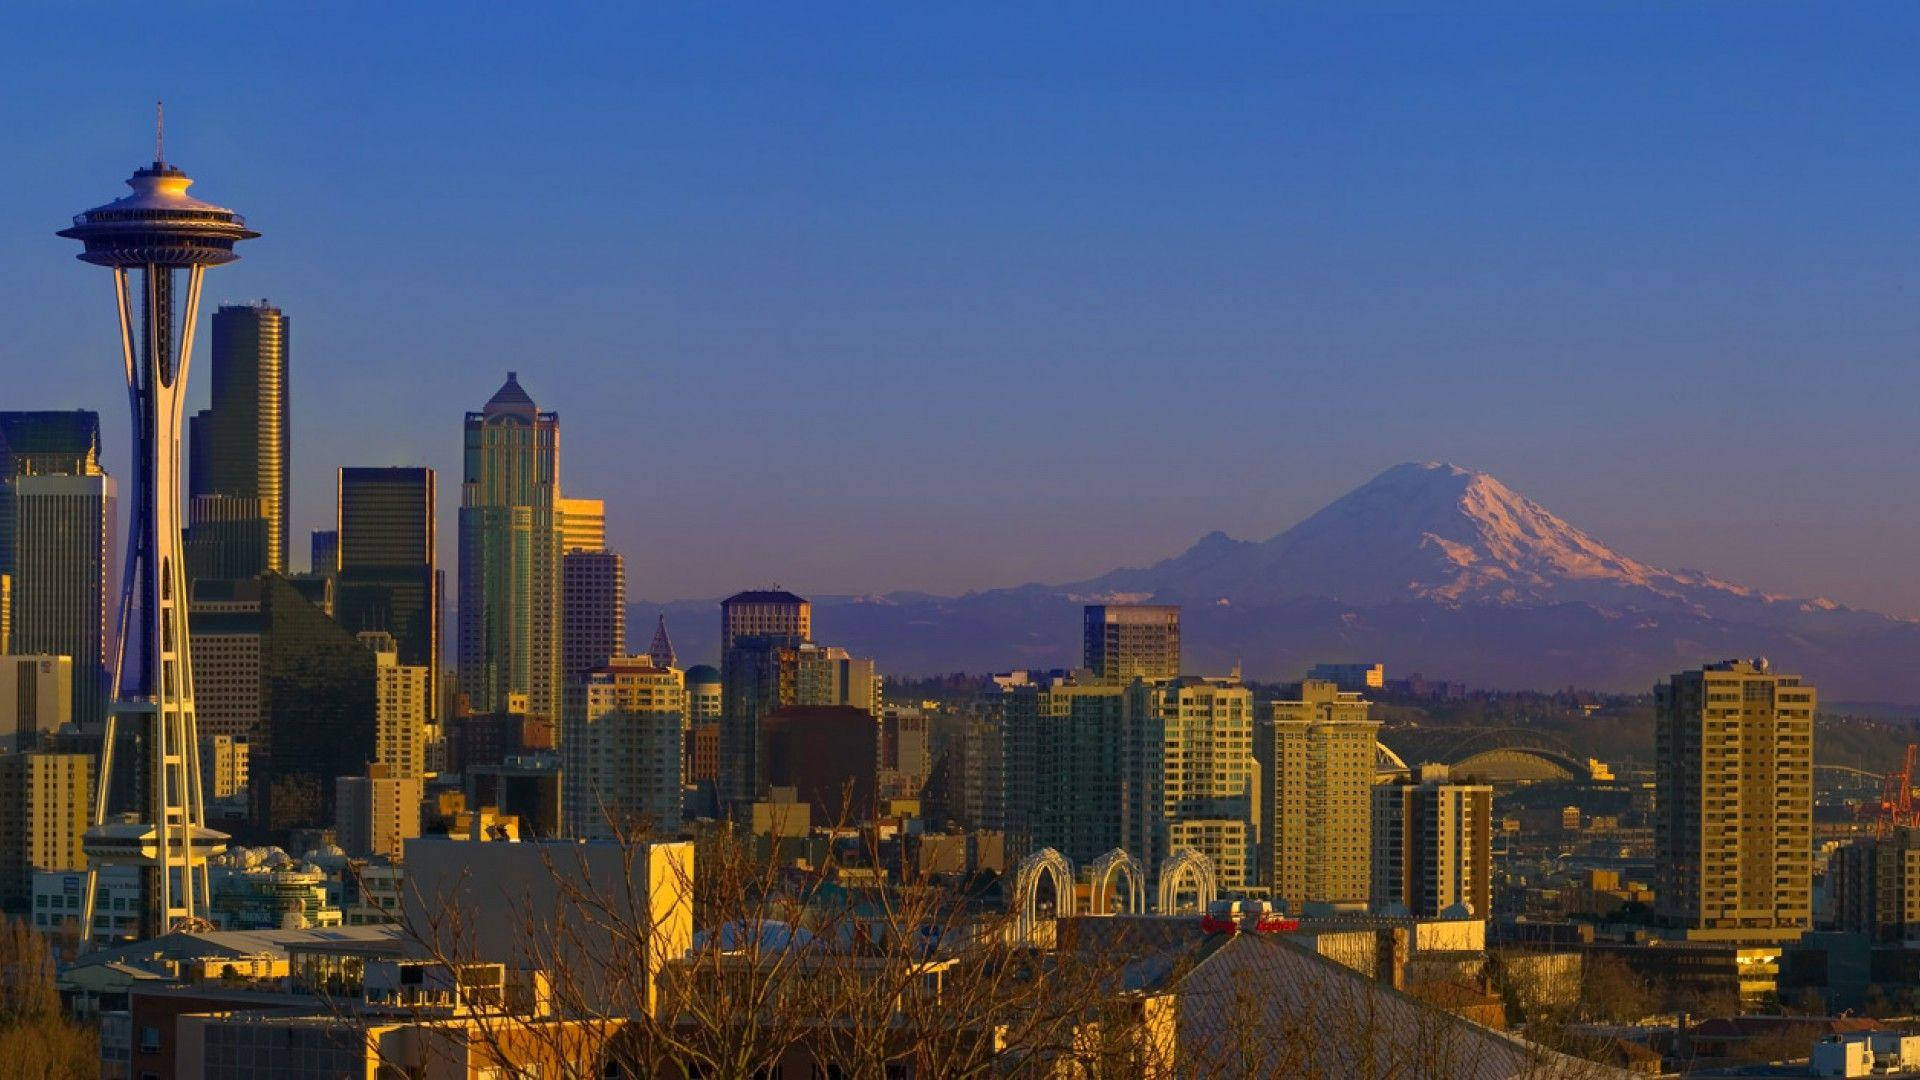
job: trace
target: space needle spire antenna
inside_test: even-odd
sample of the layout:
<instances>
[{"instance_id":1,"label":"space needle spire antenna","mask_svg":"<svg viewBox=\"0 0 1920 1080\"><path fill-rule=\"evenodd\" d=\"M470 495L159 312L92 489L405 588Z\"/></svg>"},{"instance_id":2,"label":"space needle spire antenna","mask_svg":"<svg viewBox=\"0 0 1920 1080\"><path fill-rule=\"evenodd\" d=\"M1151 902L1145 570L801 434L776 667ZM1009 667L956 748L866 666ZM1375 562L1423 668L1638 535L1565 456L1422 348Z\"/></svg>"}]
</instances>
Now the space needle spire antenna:
<instances>
[{"instance_id":1,"label":"space needle spire antenna","mask_svg":"<svg viewBox=\"0 0 1920 1080\"><path fill-rule=\"evenodd\" d=\"M164 162L164 105L163 100L156 100L156 122L154 162Z\"/></svg>"},{"instance_id":2,"label":"space needle spire antenna","mask_svg":"<svg viewBox=\"0 0 1920 1080\"><path fill-rule=\"evenodd\" d=\"M106 721L92 819L82 843L90 865L132 865L141 871L140 937L149 938L205 921L209 889L206 859L224 850L227 836L206 827L188 643L187 592L181 529L181 428L186 409L186 387L204 270L236 260L235 242L259 236L237 212L186 195L192 179L164 160L162 107L156 102L155 160L126 181L133 194L80 213L58 235L82 242L81 261L112 270L125 377L131 402L134 487L122 585L118 652L112 671L113 703ZM109 815L107 793L114 789L116 734L122 724L139 734L140 760L121 763L138 770L139 806ZM95 888L89 884L81 927L91 934Z\"/></svg>"}]
</instances>

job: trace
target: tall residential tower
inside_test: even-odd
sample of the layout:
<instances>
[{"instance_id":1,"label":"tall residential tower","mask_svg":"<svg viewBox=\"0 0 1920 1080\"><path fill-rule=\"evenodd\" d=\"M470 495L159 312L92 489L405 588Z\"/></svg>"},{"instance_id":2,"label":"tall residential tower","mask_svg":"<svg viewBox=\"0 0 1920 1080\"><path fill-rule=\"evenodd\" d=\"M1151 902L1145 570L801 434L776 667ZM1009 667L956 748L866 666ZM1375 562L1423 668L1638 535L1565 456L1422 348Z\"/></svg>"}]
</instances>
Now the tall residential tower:
<instances>
[{"instance_id":1,"label":"tall residential tower","mask_svg":"<svg viewBox=\"0 0 1920 1080\"><path fill-rule=\"evenodd\" d=\"M1677 674L1655 688L1655 783L1656 913L1692 939L1763 943L1796 939L1811 924L1813 719L1817 692L1798 677L1774 673L1765 659L1723 661Z\"/></svg>"}]
</instances>

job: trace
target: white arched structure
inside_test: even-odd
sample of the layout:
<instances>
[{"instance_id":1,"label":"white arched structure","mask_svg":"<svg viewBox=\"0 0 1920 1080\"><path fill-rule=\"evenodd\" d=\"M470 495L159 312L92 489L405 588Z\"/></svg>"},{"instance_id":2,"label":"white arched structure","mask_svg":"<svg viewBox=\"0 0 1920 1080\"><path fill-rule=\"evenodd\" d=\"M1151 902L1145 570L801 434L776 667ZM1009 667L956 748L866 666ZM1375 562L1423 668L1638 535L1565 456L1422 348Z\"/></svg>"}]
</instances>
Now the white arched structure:
<instances>
[{"instance_id":1,"label":"white arched structure","mask_svg":"<svg viewBox=\"0 0 1920 1080\"><path fill-rule=\"evenodd\" d=\"M1017 916L1021 941L1031 941L1039 923L1038 888L1043 875L1051 880L1055 893L1055 915L1071 917L1076 914L1073 869L1070 861L1053 848L1044 848L1030 854L1019 863L1015 872L1010 903Z\"/></svg>"},{"instance_id":2,"label":"white arched structure","mask_svg":"<svg viewBox=\"0 0 1920 1080\"><path fill-rule=\"evenodd\" d=\"M1161 866L1158 878L1158 914L1175 914L1176 898L1181 891L1187 890L1196 893L1198 910L1205 912L1218 895L1216 869L1208 858L1192 848L1182 848L1169 857Z\"/></svg>"},{"instance_id":3,"label":"white arched structure","mask_svg":"<svg viewBox=\"0 0 1920 1080\"><path fill-rule=\"evenodd\" d=\"M1097 915L1115 914L1109 910L1109 892L1116 874L1124 876L1123 909L1127 914L1141 914L1145 912L1144 871L1139 861L1120 848L1116 848L1091 863L1091 885L1090 914Z\"/></svg>"}]
</instances>

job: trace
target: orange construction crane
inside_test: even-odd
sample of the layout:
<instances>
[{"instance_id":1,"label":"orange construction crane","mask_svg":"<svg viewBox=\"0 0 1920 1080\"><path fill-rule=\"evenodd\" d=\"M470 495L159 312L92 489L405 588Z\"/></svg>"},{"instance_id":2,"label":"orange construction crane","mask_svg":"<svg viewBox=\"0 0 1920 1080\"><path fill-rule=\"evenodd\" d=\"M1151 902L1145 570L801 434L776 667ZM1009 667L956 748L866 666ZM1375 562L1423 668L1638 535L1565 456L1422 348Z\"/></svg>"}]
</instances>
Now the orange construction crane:
<instances>
[{"instance_id":1,"label":"orange construction crane","mask_svg":"<svg viewBox=\"0 0 1920 1080\"><path fill-rule=\"evenodd\" d=\"M1913 793L1916 767L1920 762L1920 745L1909 743L1906 749L1903 765L1899 772L1887 774L1883 780L1883 790L1874 823L1874 834L1880 837L1888 836L1894 828L1920 825L1920 812L1916 811Z\"/></svg>"}]
</instances>

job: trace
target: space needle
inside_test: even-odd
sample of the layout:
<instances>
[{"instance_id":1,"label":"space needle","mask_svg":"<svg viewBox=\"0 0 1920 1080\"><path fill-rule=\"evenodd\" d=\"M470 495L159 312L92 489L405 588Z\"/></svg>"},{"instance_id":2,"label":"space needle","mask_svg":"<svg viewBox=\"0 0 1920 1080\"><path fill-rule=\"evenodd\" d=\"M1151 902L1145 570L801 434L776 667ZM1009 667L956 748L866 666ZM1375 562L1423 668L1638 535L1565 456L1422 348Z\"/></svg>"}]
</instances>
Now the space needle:
<instances>
[{"instance_id":1,"label":"space needle","mask_svg":"<svg viewBox=\"0 0 1920 1080\"><path fill-rule=\"evenodd\" d=\"M227 837L206 827L188 645L187 590L181 531L181 432L188 372L204 270L236 260L235 242L258 236L236 212L187 196L190 178L165 160L162 127L157 118L154 160L126 181L132 194L79 214L57 235L81 241L83 262L111 268L132 414L134 490L122 589L112 706L102 747L92 821L82 846L92 864L139 866L142 880L141 938L205 919L208 897L207 858L224 850ZM143 760L137 762L140 809L109 816L107 792L112 789L116 727L134 724ZM82 925L90 934L95 889L90 881Z\"/></svg>"}]
</instances>

